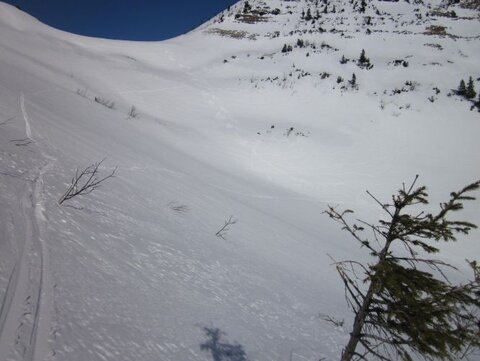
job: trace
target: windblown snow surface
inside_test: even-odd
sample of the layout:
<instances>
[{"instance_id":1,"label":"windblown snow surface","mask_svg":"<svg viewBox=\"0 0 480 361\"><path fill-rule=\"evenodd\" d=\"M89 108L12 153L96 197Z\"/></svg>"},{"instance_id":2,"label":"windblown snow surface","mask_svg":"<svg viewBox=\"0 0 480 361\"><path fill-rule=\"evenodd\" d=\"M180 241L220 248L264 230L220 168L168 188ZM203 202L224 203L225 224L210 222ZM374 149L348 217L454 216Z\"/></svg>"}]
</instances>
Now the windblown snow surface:
<instances>
[{"instance_id":1,"label":"windblown snow surface","mask_svg":"<svg viewBox=\"0 0 480 361\"><path fill-rule=\"evenodd\" d=\"M316 4L312 1L251 0L246 13L242 1L189 34L164 42L128 42L87 38L54 30L13 7L0 3L0 360L58 361L211 360L211 355L199 348L206 339L203 327L217 327L226 333L224 340L242 345L250 360L336 360L345 342L352 319L332 259L368 260L368 255L322 213L328 204L356 210L355 216L373 222L384 215L364 191L369 190L385 203L400 186L420 174L420 184L428 184L433 208L453 191L479 178L480 115L471 102L451 94L461 80L472 76L479 90L480 30L478 12L460 7L438 7L441 3L370 1L362 14L359 3L338 0ZM77 168L82 169L103 159L101 176L118 167L115 176L89 195L58 204ZM463 259L480 256L477 232L453 245L443 245L440 257L460 268L452 276L456 281L471 277ZM479 201L466 206L461 218L478 222ZM356 62L363 48L374 68L361 69ZM336 327L322 319L322 314L345 320L345 327ZM238 222L227 227L222 238L214 235L230 217ZM355 72L359 89L347 83ZM301 19L309 8L314 19ZM292 52L282 53L283 45L292 45ZM133 105L138 116L128 117ZM97 101L115 104L110 109Z\"/></svg>"}]
</instances>

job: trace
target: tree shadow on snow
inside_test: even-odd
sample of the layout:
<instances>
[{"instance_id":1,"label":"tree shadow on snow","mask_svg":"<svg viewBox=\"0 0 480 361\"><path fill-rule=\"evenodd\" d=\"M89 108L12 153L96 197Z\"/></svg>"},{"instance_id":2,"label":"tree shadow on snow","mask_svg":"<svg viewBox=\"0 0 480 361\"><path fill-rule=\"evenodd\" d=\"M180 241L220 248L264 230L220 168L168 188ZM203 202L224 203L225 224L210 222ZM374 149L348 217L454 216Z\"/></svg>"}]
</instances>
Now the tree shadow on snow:
<instances>
[{"instance_id":1,"label":"tree shadow on snow","mask_svg":"<svg viewBox=\"0 0 480 361\"><path fill-rule=\"evenodd\" d=\"M211 353L213 361L248 361L243 346L237 343L230 343L221 339L223 335L227 335L219 329L215 328L203 327L207 339L204 343L200 344L201 350Z\"/></svg>"}]
</instances>

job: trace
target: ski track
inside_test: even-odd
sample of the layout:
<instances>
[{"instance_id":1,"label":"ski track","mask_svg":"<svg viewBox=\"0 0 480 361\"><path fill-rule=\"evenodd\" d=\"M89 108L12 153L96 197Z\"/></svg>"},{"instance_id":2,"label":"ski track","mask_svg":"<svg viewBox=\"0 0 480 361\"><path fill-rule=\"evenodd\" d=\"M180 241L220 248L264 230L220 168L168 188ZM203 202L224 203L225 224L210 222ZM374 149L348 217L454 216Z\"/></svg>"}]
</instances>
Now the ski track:
<instances>
[{"instance_id":1,"label":"ski track","mask_svg":"<svg viewBox=\"0 0 480 361\"><path fill-rule=\"evenodd\" d=\"M17 246L16 259L11 271L3 300L0 309L0 361L8 360L41 361L46 359L48 352L48 337L50 333L50 310L52 306L51 292L52 286L50 276L47 246L44 239L46 218L45 214L44 175L52 169L54 159L37 148L45 162L43 166L30 173L28 178L34 179L25 183L23 194L18 206L11 210L13 230L9 235ZM29 117L26 111L24 93L20 95L20 105L25 124L26 137L33 140Z\"/></svg>"},{"instance_id":2,"label":"ski track","mask_svg":"<svg viewBox=\"0 0 480 361\"><path fill-rule=\"evenodd\" d=\"M20 104L22 115L24 119L25 123L25 129L27 138L33 141L32 131L31 129L30 122L28 114L26 110L25 103L25 97L23 91L20 96Z\"/></svg>"},{"instance_id":3,"label":"ski track","mask_svg":"<svg viewBox=\"0 0 480 361\"><path fill-rule=\"evenodd\" d=\"M50 312L53 301L51 297L52 284L48 267L49 263L47 246L44 239L46 219L44 201L44 176L53 166L53 162L49 161L39 170L33 191L33 208L34 230L35 230L34 239L40 255L40 281L38 293L38 300L36 309L34 327L32 330L32 338L34 347L32 348L33 356L30 360L44 360L48 351L48 336L50 333Z\"/></svg>"}]
</instances>

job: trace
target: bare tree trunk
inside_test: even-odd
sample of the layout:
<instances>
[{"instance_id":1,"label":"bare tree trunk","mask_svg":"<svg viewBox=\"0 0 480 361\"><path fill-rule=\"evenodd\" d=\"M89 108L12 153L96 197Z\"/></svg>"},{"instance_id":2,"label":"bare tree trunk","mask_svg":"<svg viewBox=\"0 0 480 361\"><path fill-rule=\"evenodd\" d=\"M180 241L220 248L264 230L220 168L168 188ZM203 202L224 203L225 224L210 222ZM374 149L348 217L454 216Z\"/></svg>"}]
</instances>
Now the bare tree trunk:
<instances>
[{"instance_id":1,"label":"bare tree trunk","mask_svg":"<svg viewBox=\"0 0 480 361\"><path fill-rule=\"evenodd\" d=\"M353 327L348 344L342 352L341 361L351 361L353 357L356 353L356 349L362 336L362 330L369 313L370 306L372 302L375 290L379 284L375 273L371 278L369 287L362 301L361 307L356 314L354 321ZM396 207L395 212L392 217L392 220L386 235L386 242L384 247L378 256L378 260L376 267L378 270L378 265L382 264L386 259L389 248L395 237L394 238L393 232L396 227L401 208L402 207Z\"/></svg>"},{"instance_id":2,"label":"bare tree trunk","mask_svg":"<svg viewBox=\"0 0 480 361\"><path fill-rule=\"evenodd\" d=\"M365 322L374 292L374 285L375 284L371 283L366 295L363 303L355 318L352 332L350 333L350 337L349 341L342 354L341 361L351 361L361 337L361 333Z\"/></svg>"}]
</instances>

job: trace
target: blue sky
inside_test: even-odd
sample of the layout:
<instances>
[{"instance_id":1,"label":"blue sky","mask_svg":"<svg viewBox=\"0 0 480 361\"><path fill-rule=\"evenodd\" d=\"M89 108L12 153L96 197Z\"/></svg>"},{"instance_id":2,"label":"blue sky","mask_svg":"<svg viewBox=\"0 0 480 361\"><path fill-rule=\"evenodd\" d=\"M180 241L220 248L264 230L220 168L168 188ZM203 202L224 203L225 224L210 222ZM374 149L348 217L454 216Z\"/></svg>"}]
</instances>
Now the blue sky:
<instances>
[{"instance_id":1,"label":"blue sky","mask_svg":"<svg viewBox=\"0 0 480 361\"><path fill-rule=\"evenodd\" d=\"M164 40L188 32L229 6L237 2L237 0L172 0L168 1L158 0L9 0L0 0L7 3L20 6L23 10L49 25L59 29L83 35L106 38L132 40Z\"/></svg>"}]
</instances>

